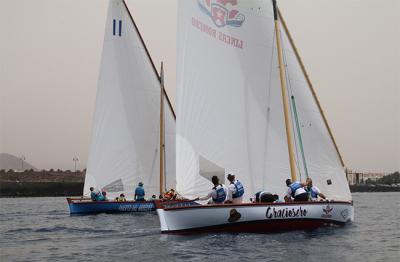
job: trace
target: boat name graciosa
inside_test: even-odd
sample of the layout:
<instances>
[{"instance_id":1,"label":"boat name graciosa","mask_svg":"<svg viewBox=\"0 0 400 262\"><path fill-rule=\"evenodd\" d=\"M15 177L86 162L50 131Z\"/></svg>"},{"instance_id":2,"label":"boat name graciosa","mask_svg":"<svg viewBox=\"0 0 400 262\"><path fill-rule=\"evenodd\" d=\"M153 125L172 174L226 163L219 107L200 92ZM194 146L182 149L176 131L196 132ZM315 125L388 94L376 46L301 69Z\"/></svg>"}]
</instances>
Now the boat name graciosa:
<instances>
[{"instance_id":1,"label":"boat name graciosa","mask_svg":"<svg viewBox=\"0 0 400 262\"><path fill-rule=\"evenodd\" d=\"M302 217L306 217L307 213L307 210L301 207L289 209L287 208L283 209L279 209L268 207L266 211L266 218L270 219L275 218L287 218Z\"/></svg>"}]
</instances>

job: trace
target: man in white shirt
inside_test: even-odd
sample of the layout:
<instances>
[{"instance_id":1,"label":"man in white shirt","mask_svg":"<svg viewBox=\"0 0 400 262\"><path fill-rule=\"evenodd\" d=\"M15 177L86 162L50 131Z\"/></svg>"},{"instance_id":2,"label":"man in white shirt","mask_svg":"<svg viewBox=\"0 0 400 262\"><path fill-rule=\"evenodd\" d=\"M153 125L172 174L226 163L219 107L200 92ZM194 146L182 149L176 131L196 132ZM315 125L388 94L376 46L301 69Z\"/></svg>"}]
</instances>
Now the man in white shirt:
<instances>
[{"instance_id":1,"label":"man in white shirt","mask_svg":"<svg viewBox=\"0 0 400 262\"><path fill-rule=\"evenodd\" d=\"M297 181L292 182L291 179L287 179L286 182L287 188L288 186L287 192L284 198L285 200L285 202L289 202L293 201L297 202L298 201L308 201L309 199L308 194L305 189L306 185L306 183Z\"/></svg>"},{"instance_id":2,"label":"man in white shirt","mask_svg":"<svg viewBox=\"0 0 400 262\"><path fill-rule=\"evenodd\" d=\"M211 190L207 195L203 197L199 197L194 200L207 200L211 198L211 200L207 203L212 204L223 204L226 198L227 192L225 185L219 183L219 179L217 176L213 176L212 179L214 186Z\"/></svg>"},{"instance_id":3,"label":"man in white shirt","mask_svg":"<svg viewBox=\"0 0 400 262\"><path fill-rule=\"evenodd\" d=\"M326 200L326 196L322 193L321 192L316 186L313 186L312 180L311 178L307 178L306 180L306 184L307 184L306 190L309 194L309 199L310 197L311 201L317 201L319 196L321 198Z\"/></svg>"},{"instance_id":4,"label":"man in white shirt","mask_svg":"<svg viewBox=\"0 0 400 262\"><path fill-rule=\"evenodd\" d=\"M235 175L229 174L228 174L227 178L230 182L230 185L228 186L228 190L226 203L232 203L236 204L241 203L243 202L244 188L241 182L240 181L235 179Z\"/></svg>"}]
</instances>

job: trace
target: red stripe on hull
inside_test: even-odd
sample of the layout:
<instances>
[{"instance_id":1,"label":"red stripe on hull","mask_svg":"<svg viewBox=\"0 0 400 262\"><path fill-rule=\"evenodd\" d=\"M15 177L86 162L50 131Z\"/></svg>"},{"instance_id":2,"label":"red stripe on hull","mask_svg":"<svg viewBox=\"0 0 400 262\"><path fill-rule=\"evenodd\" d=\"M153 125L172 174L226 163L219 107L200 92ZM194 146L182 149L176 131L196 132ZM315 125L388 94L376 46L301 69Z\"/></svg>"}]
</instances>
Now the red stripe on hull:
<instances>
[{"instance_id":1,"label":"red stripe on hull","mask_svg":"<svg viewBox=\"0 0 400 262\"><path fill-rule=\"evenodd\" d=\"M312 230L317 228L331 225L335 225L344 226L346 223L336 221L332 221L319 219L304 219L286 220L280 219L282 220L265 220L227 224L220 225L200 228L190 229L171 231L162 231L162 233L174 234L181 235L194 234L223 232L232 233L271 233L291 231L298 230Z\"/></svg>"}]
</instances>

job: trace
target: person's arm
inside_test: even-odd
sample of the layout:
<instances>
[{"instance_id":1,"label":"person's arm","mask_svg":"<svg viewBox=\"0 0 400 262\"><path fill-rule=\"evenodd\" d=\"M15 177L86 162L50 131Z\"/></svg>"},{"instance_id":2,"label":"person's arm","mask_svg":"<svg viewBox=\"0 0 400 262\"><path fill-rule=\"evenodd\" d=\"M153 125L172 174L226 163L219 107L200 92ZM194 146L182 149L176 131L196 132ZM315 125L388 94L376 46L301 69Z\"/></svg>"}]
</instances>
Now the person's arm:
<instances>
[{"instance_id":1,"label":"person's arm","mask_svg":"<svg viewBox=\"0 0 400 262\"><path fill-rule=\"evenodd\" d=\"M291 188L288 188L285 196L284 197L285 202L291 202L292 201L291 196L291 192L292 194Z\"/></svg>"},{"instance_id":2,"label":"person's arm","mask_svg":"<svg viewBox=\"0 0 400 262\"><path fill-rule=\"evenodd\" d=\"M202 197L198 197L197 200L202 200L200 201L204 200L207 200L211 198L213 194L214 190L211 190L207 195Z\"/></svg>"},{"instance_id":3,"label":"person's arm","mask_svg":"<svg viewBox=\"0 0 400 262\"><path fill-rule=\"evenodd\" d=\"M326 196L322 193L321 192L317 195L319 196L323 199L326 199Z\"/></svg>"},{"instance_id":4,"label":"person's arm","mask_svg":"<svg viewBox=\"0 0 400 262\"><path fill-rule=\"evenodd\" d=\"M319 187L318 189L315 185L314 188L314 189L317 193L317 195L323 199L326 199L326 196L322 193L321 192L319 189Z\"/></svg>"}]
</instances>

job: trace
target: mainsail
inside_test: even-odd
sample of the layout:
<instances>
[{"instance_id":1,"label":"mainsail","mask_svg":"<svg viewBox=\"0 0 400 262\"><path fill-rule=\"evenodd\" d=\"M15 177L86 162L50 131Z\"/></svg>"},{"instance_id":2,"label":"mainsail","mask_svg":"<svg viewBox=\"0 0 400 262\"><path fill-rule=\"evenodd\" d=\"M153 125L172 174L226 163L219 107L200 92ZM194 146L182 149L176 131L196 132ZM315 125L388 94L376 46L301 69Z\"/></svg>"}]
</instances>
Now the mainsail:
<instances>
[{"instance_id":1,"label":"mainsail","mask_svg":"<svg viewBox=\"0 0 400 262\"><path fill-rule=\"evenodd\" d=\"M286 190L285 179L290 178L290 170L280 87L274 23L273 9L271 1L248 0L180 0L178 11L177 106L177 190L185 196L193 197L206 192L211 188L210 181L200 175L200 160L205 159L228 172L233 172L246 187L246 199L259 190L267 190L282 196ZM305 168L317 187L330 198L338 200L350 200L351 198L343 167L330 136L285 32L281 29L283 44L289 95L294 97L296 103L291 106L292 121L297 118L299 132L294 132L296 162L298 179L306 180ZM298 143L301 136L302 144Z\"/></svg>"},{"instance_id":2,"label":"mainsail","mask_svg":"<svg viewBox=\"0 0 400 262\"><path fill-rule=\"evenodd\" d=\"M120 0L111 0L109 3L101 65L93 124L90 152L85 180L84 193L88 193L90 187L105 189L112 197L123 192L132 199L135 187L139 181L144 183L147 195L159 194L160 170L160 97L162 92L158 75L124 1ZM173 111L167 98L165 97L164 109L166 150L166 178L175 177L175 136L175 121Z\"/></svg>"}]
</instances>

